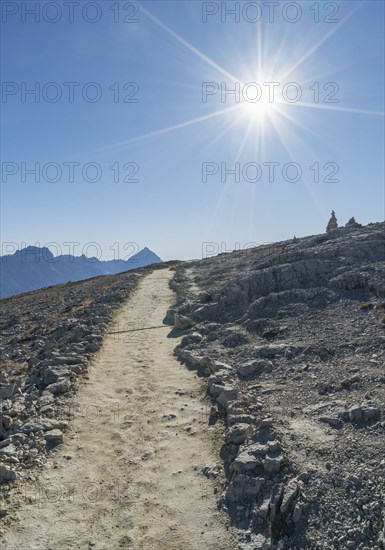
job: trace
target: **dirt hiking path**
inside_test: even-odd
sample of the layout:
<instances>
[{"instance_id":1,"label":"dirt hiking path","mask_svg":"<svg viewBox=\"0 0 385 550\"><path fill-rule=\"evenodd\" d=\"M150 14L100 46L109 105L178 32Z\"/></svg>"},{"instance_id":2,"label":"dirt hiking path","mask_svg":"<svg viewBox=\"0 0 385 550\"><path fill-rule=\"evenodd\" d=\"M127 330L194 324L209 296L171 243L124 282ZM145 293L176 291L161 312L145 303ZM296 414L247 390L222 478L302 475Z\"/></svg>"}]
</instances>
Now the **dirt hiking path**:
<instances>
[{"instance_id":1,"label":"dirt hiking path","mask_svg":"<svg viewBox=\"0 0 385 550\"><path fill-rule=\"evenodd\" d=\"M10 550L89 550L117 550L122 549L147 550L233 550L237 546L217 509L213 485L200 473L203 467L216 461L212 435L207 432L207 421L202 416L202 386L195 374L179 364L173 356L173 350L179 340L169 337L170 326L107 336L89 371L89 379L80 389L75 399L74 417L64 443L51 457L36 486L27 488L18 515L18 522L4 537L1 547ZM165 269L156 271L142 279L137 289L116 315L113 331L161 326L167 310L174 301L174 295L168 285L173 273Z\"/></svg>"}]
</instances>

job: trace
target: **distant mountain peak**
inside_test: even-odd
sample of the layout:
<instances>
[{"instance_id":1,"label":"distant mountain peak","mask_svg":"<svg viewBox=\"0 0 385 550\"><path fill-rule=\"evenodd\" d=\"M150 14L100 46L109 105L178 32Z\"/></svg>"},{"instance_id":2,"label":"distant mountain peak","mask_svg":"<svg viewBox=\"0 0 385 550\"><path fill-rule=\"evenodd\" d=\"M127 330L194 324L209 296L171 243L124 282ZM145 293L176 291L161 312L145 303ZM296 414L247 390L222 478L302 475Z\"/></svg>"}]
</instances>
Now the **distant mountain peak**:
<instances>
[{"instance_id":1,"label":"distant mountain peak","mask_svg":"<svg viewBox=\"0 0 385 550\"><path fill-rule=\"evenodd\" d=\"M32 245L30 245L17 251L12 255L8 255L11 256L22 257L26 259L39 258L39 260L44 258L50 260L54 257L52 253L48 247L39 247Z\"/></svg>"},{"instance_id":2,"label":"distant mountain peak","mask_svg":"<svg viewBox=\"0 0 385 550\"><path fill-rule=\"evenodd\" d=\"M144 248L126 260L119 259L111 260L100 260L96 257L88 257L83 254L79 256L74 256L69 254L54 256L49 248L30 245L11 254L1 257L0 267L1 271L0 286L0 297L4 297L70 281L77 281L101 275L116 274L163 261L156 254L147 247Z\"/></svg>"}]
</instances>

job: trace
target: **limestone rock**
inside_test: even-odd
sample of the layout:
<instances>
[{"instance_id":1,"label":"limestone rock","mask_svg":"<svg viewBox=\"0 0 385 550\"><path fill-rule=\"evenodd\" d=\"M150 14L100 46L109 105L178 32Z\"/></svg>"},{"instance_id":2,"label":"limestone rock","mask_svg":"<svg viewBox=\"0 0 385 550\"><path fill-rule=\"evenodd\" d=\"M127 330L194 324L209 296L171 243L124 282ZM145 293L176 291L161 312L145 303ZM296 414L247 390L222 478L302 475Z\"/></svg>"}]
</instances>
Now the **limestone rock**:
<instances>
[{"instance_id":1,"label":"limestone rock","mask_svg":"<svg viewBox=\"0 0 385 550\"><path fill-rule=\"evenodd\" d=\"M252 415L246 414L237 415L233 414L228 414L227 418L227 422L228 426L231 426L238 423L255 424L256 420L256 417Z\"/></svg>"},{"instance_id":2,"label":"limestone rock","mask_svg":"<svg viewBox=\"0 0 385 550\"><path fill-rule=\"evenodd\" d=\"M349 411L349 417L352 422L357 422L361 420L363 415L362 408L359 406L353 406L355 407L351 407Z\"/></svg>"},{"instance_id":3,"label":"limestone rock","mask_svg":"<svg viewBox=\"0 0 385 550\"><path fill-rule=\"evenodd\" d=\"M15 456L17 453L17 448L14 444L10 444L2 448L0 448L0 458L7 458L11 456Z\"/></svg>"},{"instance_id":4,"label":"limestone rock","mask_svg":"<svg viewBox=\"0 0 385 550\"><path fill-rule=\"evenodd\" d=\"M209 386L209 392L212 397L217 397L222 393L224 386L217 383L213 383L213 381Z\"/></svg>"},{"instance_id":5,"label":"limestone rock","mask_svg":"<svg viewBox=\"0 0 385 550\"><path fill-rule=\"evenodd\" d=\"M50 430L64 428L68 425L68 422L63 420L55 420L48 418L38 418L34 420L28 422L20 427L19 430L20 434L29 434L39 432L46 432Z\"/></svg>"},{"instance_id":6,"label":"limestone rock","mask_svg":"<svg viewBox=\"0 0 385 550\"><path fill-rule=\"evenodd\" d=\"M2 464L0 464L0 481L13 481L19 478L19 474L15 471Z\"/></svg>"},{"instance_id":7,"label":"limestone rock","mask_svg":"<svg viewBox=\"0 0 385 550\"><path fill-rule=\"evenodd\" d=\"M49 367L44 370L43 379L45 385L47 386L56 382L61 378L70 377L71 373L66 366L61 365L63 366L53 367Z\"/></svg>"},{"instance_id":8,"label":"limestone rock","mask_svg":"<svg viewBox=\"0 0 385 550\"><path fill-rule=\"evenodd\" d=\"M253 432L253 426L249 424L235 424L229 428L226 432L225 437L225 443L231 443L240 444L244 442L248 437L250 437Z\"/></svg>"},{"instance_id":9,"label":"limestone rock","mask_svg":"<svg viewBox=\"0 0 385 550\"><path fill-rule=\"evenodd\" d=\"M247 379L253 377L262 373L263 372L270 372L272 369L272 362L265 360L262 359L258 360L254 360L246 362L238 366L236 370L241 379Z\"/></svg>"},{"instance_id":10,"label":"limestone rock","mask_svg":"<svg viewBox=\"0 0 385 550\"><path fill-rule=\"evenodd\" d=\"M283 497L280 509L282 515L287 513L294 500L299 493L299 488L298 481L295 477L294 479L290 480L284 489Z\"/></svg>"},{"instance_id":11,"label":"limestone rock","mask_svg":"<svg viewBox=\"0 0 385 550\"><path fill-rule=\"evenodd\" d=\"M231 466L232 470L238 473L243 473L252 471L256 469L262 463L260 458L255 456L247 451L243 451L236 457Z\"/></svg>"},{"instance_id":12,"label":"limestone rock","mask_svg":"<svg viewBox=\"0 0 385 550\"><path fill-rule=\"evenodd\" d=\"M10 384L9 384L0 388L0 399L8 399L12 397L15 393L20 385L19 383L15 382Z\"/></svg>"},{"instance_id":13,"label":"limestone rock","mask_svg":"<svg viewBox=\"0 0 385 550\"><path fill-rule=\"evenodd\" d=\"M280 455L276 457L266 456L266 457L263 461L263 466L266 472L271 473L275 473L280 471L284 462L284 456Z\"/></svg>"},{"instance_id":14,"label":"limestone rock","mask_svg":"<svg viewBox=\"0 0 385 550\"><path fill-rule=\"evenodd\" d=\"M264 519L266 519L269 513L270 504L268 499L262 502L262 503L258 508L256 511L256 515L263 518Z\"/></svg>"},{"instance_id":15,"label":"limestone rock","mask_svg":"<svg viewBox=\"0 0 385 550\"><path fill-rule=\"evenodd\" d=\"M219 396L225 384L230 384L233 382L233 378L232 371L226 370L219 370L214 374L210 375L208 381L208 386L210 395L217 397Z\"/></svg>"},{"instance_id":16,"label":"limestone rock","mask_svg":"<svg viewBox=\"0 0 385 550\"><path fill-rule=\"evenodd\" d=\"M271 521L274 521L278 514L283 493L284 489L283 484L278 483L280 484L275 484L272 488L270 496L270 517Z\"/></svg>"},{"instance_id":17,"label":"limestone rock","mask_svg":"<svg viewBox=\"0 0 385 550\"><path fill-rule=\"evenodd\" d=\"M293 519L294 523L298 523L300 520L302 516L303 512L303 504L297 502L294 508L293 515Z\"/></svg>"},{"instance_id":18,"label":"limestone rock","mask_svg":"<svg viewBox=\"0 0 385 550\"><path fill-rule=\"evenodd\" d=\"M227 411L229 407L230 403L231 403L237 399L237 392L234 386L229 385L225 386L224 386L222 391L216 400L218 404L219 404Z\"/></svg>"},{"instance_id":19,"label":"limestone rock","mask_svg":"<svg viewBox=\"0 0 385 550\"><path fill-rule=\"evenodd\" d=\"M260 493L265 481L264 478L254 478L244 474L238 474L233 476L227 487L226 495L227 499L231 502L241 502L247 499L253 498L257 497Z\"/></svg>"},{"instance_id":20,"label":"limestone rock","mask_svg":"<svg viewBox=\"0 0 385 550\"><path fill-rule=\"evenodd\" d=\"M65 378L59 378L57 382L54 383L47 386L47 390L53 394L54 395L58 395L66 393L70 390L71 385L69 380Z\"/></svg>"},{"instance_id":21,"label":"limestone rock","mask_svg":"<svg viewBox=\"0 0 385 550\"><path fill-rule=\"evenodd\" d=\"M57 429L47 431L44 435L44 436L47 442L47 444L55 445L59 444L63 442L63 434L61 430Z\"/></svg>"},{"instance_id":22,"label":"limestone rock","mask_svg":"<svg viewBox=\"0 0 385 550\"><path fill-rule=\"evenodd\" d=\"M174 317L174 327L179 330L183 330L189 328L194 325L193 321L186 316L181 315L176 313Z\"/></svg>"},{"instance_id":23,"label":"limestone rock","mask_svg":"<svg viewBox=\"0 0 385 550\"><path fill-rule=\"evenodd\" d=\"M380 409L379 409L375 407L363 407L362 410L363 419L366 423L379 418L381 414Z\"/></svg>"},{"instance_id":24,"label":"limestone rock","mask_svg":"<svg viewBox=\"0 0 385 550\"><path fill-rule=\"evenodd\" d=\"M268 538L262 535L263 534L259 534L255 536L254 536L252 540L252 548L255 550L271 550L272 546L271 543Z\"/></svg>"}]
</instances>

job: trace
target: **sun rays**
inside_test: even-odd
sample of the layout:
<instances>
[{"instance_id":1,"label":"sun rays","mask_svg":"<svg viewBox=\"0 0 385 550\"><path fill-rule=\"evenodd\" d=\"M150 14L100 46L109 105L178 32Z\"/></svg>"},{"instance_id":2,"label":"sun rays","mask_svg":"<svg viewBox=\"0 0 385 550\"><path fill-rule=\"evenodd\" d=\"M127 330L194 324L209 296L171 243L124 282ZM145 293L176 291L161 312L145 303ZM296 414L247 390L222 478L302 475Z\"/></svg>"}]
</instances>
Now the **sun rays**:
<instances>
[{"instance_id":1,"label":"sun rays","mask_svg":"<svg viewBox=\"0 0 385 550\"><path fill-rule=\"evenodd\" d=\"M314 130L305 112L347 113L359 116L370 116L383 117L385 112L353 106L342 106L337 103L328 103L311 101L312 97L302 97L296 102L289 95L297 92L295 86L304 88L312 81L309 76L301 73L301 69L315 54L362 6L360 2L311 47L304 46L295 59L288 61L286 54L285 31L278 42L270 41L270 35L263 33L262 25L260 21L255 26L255 43L250 45L250 52L242 53L242 61L238 68L239 74L223 66L193 45L141 5L141 12L160 32L164 33L217 73L217 97L206 105L202 102L203 114L137 135L103 148L98 153L105 154L122 151L136 143L161 137L191 127L211 123L212 145L226 139L234 130L240 138L233 151L233 158L228 161L238 162L243 156L248 159L269 160L266 155L271 152L267 143L275 136L286 154L293 158L292 142L295 135L297 143L301 143L304 151L309 149L303 137L305 133L326 145L326 139ZM336 67L332 66L327 70L323 69L319 71L317 80L336 73ZM223 86L231 92L236 87L240 88L239 97L235 98L230 93L223 96ZM204 81L201 89L196 91L198 99L203 92ZM287 86L286 98L282 93ZM197 99L195 109L201 102Z\"/></svg>"}]
</instances>

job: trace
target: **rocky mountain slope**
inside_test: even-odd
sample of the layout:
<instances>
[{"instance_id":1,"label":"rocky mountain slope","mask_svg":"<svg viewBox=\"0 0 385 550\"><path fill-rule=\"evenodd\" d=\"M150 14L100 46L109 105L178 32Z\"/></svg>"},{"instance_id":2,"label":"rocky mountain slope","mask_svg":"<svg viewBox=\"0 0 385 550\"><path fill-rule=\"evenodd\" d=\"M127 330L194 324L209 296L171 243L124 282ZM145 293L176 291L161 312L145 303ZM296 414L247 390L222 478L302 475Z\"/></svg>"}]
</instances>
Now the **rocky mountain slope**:
<instances>
[{"instance_id":1,"label":"rocky mountain slope","mask_svg":"<svg viewBox=\"0 0 385 550\"><path fill-rule=\"evenodd\" d=\"M82 280L100 275L115 274L142 267L155 263L161 262L160 258L153 252L146 247L126 260L114 260L102 261L95 257L64 255L54 256L50 250L46 247L41 248L33 246L29 246L11 254L0 257L0 297L5 297L20 293L25 292L52 285Z\"/></svg>"},{"instance_id":2,"label":"rocky mountain slope","mask_svg":"<svg viewBox=\"0 0 385 550\"><path fill-rule=\"evenodd\" d=\"M229 524L229 518L217 508L217 495L224 483L224 479L206 480L202 472L206 465L217 462L216 437L201 417L204 382L173 358L173 350L180 339L162 320L175 299L169 285L174 272L166 266L145 275L114 316L113 326L106 331L102 347L92 361L82 382L78 376L78 390L71 400L68 393L61 396L61 407L64 411L70 406L69 424L64 435L47 426L46 409L44 422L38 417L28 423L41 426L35 435L58 447L45 453L43 465L38 469L30 467L21 469L22 479L1 486L9 490L5 517L0 526L0 550L116 550L120 549L143 550L218 550L234 550L237 546L236 534ZM48 393L54 382L41 391L41 398ZM61 418L50 416L49 422L58 422ZM18 457L25 445L17 448ZM141 329L130 331L129 327L136 327Z\"/></svg>"},{"instance_id":3,"label":"rocky mountain slope","mask_svg":"<svg viewBox=\"0 0 385 550\"><path fill-rule=\"evenodd\" d=\"M176 313L176 325L187 332L176 352L181 360L207 378L210 403L208 421L214 425L219 417L224 417L227 424L221 455L229 483L220 501L239 529L242 549L380 549L385 548L384 513L385 483L385 223L336 229L326 234L293 240L178 265L174 284L180 303L167 315L170 320Z\"/></svg>"},{"instance_id":4,"label":"rocky mountain slope","mask_svg":"<svg viewBox=\"0 0 385 550\"><path fill-rule=\"evenodd\" d=\"M87 374L89 362L102 345L103 336L115 312L135 288L140 278L163 264L151 266L116 275L98 277L75 283L69 283L11 297L1 300L0 389L1 416L0 421L0 483L17 480L32 468L42 466L47 452L63 439L63 434L74 412L69 404L69 400L75 393L79 383Z\"/></svg>"},{"instance_id":5,"label":"rocky mountain slope","mask_svg":"<svg viewBox=\"0 0 385 550\"><path fill-rule=\"evenodd\" d=\"M217 430L225 423L218 463L203 469L206 477L226 478L225 490L219 497L219 506L227 512L238 531L241 550L358 549L385 549L384 503L385 495L385 222L359 227L336 228L325 234L272 244L198 261L176 263L172 286L179 298L164 320L185 336L174 352L180 360L207 380L206 422ZM116 311L135 288L140 277L168 264L159 264L129 272L70 283L1 300L0 396L2 408L0 431L0 480L3 489L0 515L7 515L8 492L43 466L46 456L61 442L73 415L69 404L82 379L86 378L89 362L100 347Z\"/></svg>"}]
</instances>

